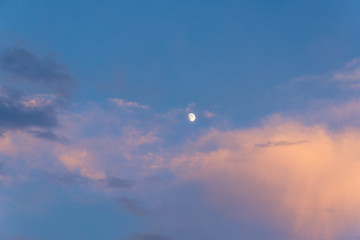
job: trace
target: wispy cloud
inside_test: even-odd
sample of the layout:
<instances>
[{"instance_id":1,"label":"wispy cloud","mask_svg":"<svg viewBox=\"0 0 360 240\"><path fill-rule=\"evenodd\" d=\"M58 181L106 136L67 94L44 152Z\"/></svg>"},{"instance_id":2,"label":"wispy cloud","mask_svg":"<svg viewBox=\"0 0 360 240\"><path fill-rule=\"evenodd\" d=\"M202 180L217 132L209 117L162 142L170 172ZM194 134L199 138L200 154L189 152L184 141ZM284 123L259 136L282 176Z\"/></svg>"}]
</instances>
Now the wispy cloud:
<instances>
[{"instance_id":1,"label":"wispy cloud","mask_svg":"<svg viewBox=\"0 0 360 240\"><path fill-rule=\"evenodd\" d=\"M300 140L302 141L293 141L295 142L287 141L280 141L270 142L272 141L268 142L259 144L255 144L256 147L261 147L261 148L265 147L269 147L284 146L288 146L300 144L306 143L309 141L305 140Z\"/></svg>"},{"instance_id":2,"label":"wispy cloud","mask_svg":"<svg viewBox=\"0 0 360 240\"><path fill-rule=\"evenodd\" d=\"M114 98L110 98L109 101L113 102L117 105L121 107L131 107L138 108L147 109L150 107L146 105L142 105L136 102L126 101L122 99Z\"/></svg>"},{"instance_id":3,"label":"wispy cloud","mask_svg":"<svg viewBox=\"0 0 360 240\"><path fill-rule=\"evenodd\" d=\"M127 211L135 215L142 216L148 215L152 212L141 206L137 200L126 197L121 197L117 199L117 202Z\"/></svg>"},{"instance_id":4,"label":"wispy cloud","mask_svg":"<svg viewBox=\"0 0 360 240\"><path fill-rule=\"evenodd\" d=\"M270 91L268 93L266 97L273 105L277 105L282 111L286 110L293 111L300 109L310 108L315 105L323 105L320 107L325 107L329 105L329 101L332 101L332 104L337 104L341 101L350 101L356 99L358 96L358 90L360 86L360 62L359 58L356 58L351 61L336 69L320 74L308 74L296 77L284 83L279 85Z\"/></svg>"},{"instance_id":5,"label":"wispy cloud","mask_svg":"<svg viewBox=\"0 0 360 240\"><path fill-rule=\"evenodd\" d=\"M75 173L69 172L56 173L52 173L47 171L44 171L45 176L55 183L63 185L75 185L79 184L88 183L90 182L88 178L83 177L80 175Z\"/></svg>"},{"instance_id":6,"label":"wispy cloud","mask_svg":"<svg viewBox=\"0 0 360 240\"><path fill-rule=\"evenodd\" d=\"M203 115L207 118L211 118L215 116L215 113L211 112L212 111L205 110L204 112L203 110Z\"/></svg>"},{"instance_id":7,"label":"wispy cloud","mask_svg":"<svg viewBox=\"0 0 360 240\"><path fill-rule=\"evenodd\" d=\"M355 84L359 82L360 80L360 58L356 58L345 64L344 68L333 73L332 75L334 79L334 80L343 81L353 84Z\"/></svg>"},{"instance_id":8,"label":"wispy cloud","mask_svg":"<svg viewBox=\"0 0 360 240\"><path fill-rule=\"evenodd\" d=\"M97 181L102 185L107 188L124 189L130 188L134 186L134 182L129 180L119 178L110 176L105 179L101 179Z\"/></svg>"}]
</instances>

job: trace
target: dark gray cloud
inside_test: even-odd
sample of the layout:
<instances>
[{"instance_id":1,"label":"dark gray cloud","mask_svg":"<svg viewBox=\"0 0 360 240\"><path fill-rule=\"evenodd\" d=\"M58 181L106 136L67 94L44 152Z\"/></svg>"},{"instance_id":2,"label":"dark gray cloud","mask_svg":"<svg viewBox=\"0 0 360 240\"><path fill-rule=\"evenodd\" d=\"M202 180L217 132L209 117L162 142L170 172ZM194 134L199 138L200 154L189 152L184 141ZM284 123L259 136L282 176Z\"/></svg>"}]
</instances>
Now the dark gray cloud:
<instances>
[{"instance_id":1,"label":"dark gray cloud","mask_svg":"<svg viewBox=\"0 0 360 240\"><path fill-rule=\"evenodd\" d=\"M70 100L72 90L74 86L74 80L67 70L65 66L56 62L54 58L49 56L48 57L40 58L28 50L21 48L9 48L0 52L0 133L9 130L25 130L36 137L43 138L60 142L63 140L55 135L52 130L60 125L57 116Z\"/></svg>"},{"instance_id":2,"label":"dark gray cloud","mask_svg":"<svg viewBox=\"0 0 360 240\"><path fill-rule=\"evenodd\" d=\"M24 48L8 48L1 52L0 57L0 70L3 76L3 80L7 82L21 81L30 82L42 87L41 90L45 87L55 90L56 93L63 95L69 95L70 87L74 85L74 80L64 65L58 63L53 57L49 56L42 58L37 57L35 54Z\"/></svg>"},{"instance_id":3,"label":"dark gray cloud","mask_svg":"<svg viewBox=\"0 0 360 240\"><path fill-rule=\"evenodd\" d=\"M58 126L57 116L55 108L52 106L34 107L30 108L26 107L19 102L19 100L10 96L11 97L0 97L0 129L4 131L5 130L12 130L25 129L33 127L45 128L46 129L52 128Z\"/></svg>"},{"instance_id":4,"label":"dark gray cloud","mask_svg":"<svg viewBox=\"0 0 360 240\"><path fill-rule=\"evenodd\" d=\"M128 237L126 240L174 240L174 239L167 236L161 234L151 233L147 233L141 234L135 233Z\"/></svg>"},{"instance_id":5,"label":"dark gray cloud","mask_svg":"<svg viewBox=\"0 0 360 240\"><path fill-rule=\"evenodd\" d=\"M288 146L301 144L309 142L310 141L304 140L300 140L302 141L289 142L291 141L271 141L266 143L260 144L255 144L256 147L265 148L263 147L267 147L284 146Z\"/></svg>"},{"instance_id":6,"label":"dark gray cloud","mask_svg":"<svg viewBox=\"0 0 360 240\"><path fill-rule=\"evenodd\" d=\"M121 208L122 208L131 213L138 216L143 216L148 215L152 212L141 206L137 200L125 197L121 197L116 200L120 203Z\"/></svg>"},{"instance_id":7,"label":"dark gray cloud","mask_svg":"<svg viewBox=\"0 0 360 240\"><path fill-rule=\"evenodd\" d=\"M43 138L49 140L58 142L64 144L68 143L68 140L66 138L62 137L60 137L53 132L49 130L42 131L40 130L29 130L28 132L34 136L38 138Z\"/></svg>"}]
</instances>

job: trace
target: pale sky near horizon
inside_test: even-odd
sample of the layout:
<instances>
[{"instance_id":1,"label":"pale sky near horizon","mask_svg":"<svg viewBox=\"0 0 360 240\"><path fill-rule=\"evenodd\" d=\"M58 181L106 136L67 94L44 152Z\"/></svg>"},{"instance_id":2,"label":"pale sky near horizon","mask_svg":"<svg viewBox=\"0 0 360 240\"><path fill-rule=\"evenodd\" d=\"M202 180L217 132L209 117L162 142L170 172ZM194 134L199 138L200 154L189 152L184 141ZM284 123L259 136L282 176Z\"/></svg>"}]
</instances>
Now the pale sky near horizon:
<instances>
[{"instance_id":1,"label":"pale sky near horizon","mask_svg":"<svg viewBox=\"0 0 360 240\"><path fill-rule=\"evenodd\" d=\"M359 112L360 108L360 3L354 0L304 1L186 1L136 1L0 0L0 239L9 240L98 240L148 240L329 239L354 240L360 238L360 165L358 161L360 138ZM189 122L188 113L197 114L194 122Z\"/></svg>"}]
</instances>

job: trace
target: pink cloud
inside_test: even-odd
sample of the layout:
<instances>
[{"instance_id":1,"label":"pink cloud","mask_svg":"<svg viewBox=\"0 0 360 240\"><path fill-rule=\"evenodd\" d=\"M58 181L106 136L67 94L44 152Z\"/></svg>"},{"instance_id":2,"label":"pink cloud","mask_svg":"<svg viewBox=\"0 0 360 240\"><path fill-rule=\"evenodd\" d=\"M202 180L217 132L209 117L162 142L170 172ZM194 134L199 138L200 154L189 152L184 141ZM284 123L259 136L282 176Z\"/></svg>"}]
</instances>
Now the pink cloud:
<instances>
[{"instance_id":1,"label":"pink cloud","mask_svg":"<svg viewBox=\"0 0 360 240\"><path fill-rule=\"evenodd\" d=\"M7 155L14 155L16 153L17 149L13 142L11 135L8 133L4 133L2 137L0 137L0 154Z\"/></svg>"},{"instance_id":2,"label":"pink cloud","mask_svg":"<svg viewBox=\"0 0 360 240\"><path fill-rule=\"evenodd\" d=\"M82 176L87 177L91 179L102 179L106 177L106 176L99 163L87 150L83 149L76 149L65 147L61 147L59 146L56 151L59 159L70 171L79 171Z\"/></svg>"}]
</instances>

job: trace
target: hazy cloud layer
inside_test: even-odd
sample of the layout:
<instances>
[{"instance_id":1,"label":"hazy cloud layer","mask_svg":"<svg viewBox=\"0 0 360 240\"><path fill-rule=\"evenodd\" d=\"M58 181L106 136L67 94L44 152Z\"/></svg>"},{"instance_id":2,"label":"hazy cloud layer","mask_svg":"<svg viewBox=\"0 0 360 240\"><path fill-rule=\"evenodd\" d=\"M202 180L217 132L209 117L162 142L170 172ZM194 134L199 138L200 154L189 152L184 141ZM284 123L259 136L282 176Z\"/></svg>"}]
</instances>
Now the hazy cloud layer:
<instances>
[{"instance_id":1,"label":"hazy cloud layer","mask_svg":"<svg viewBox=\"0 0 360 240\"><path fill-rule=\"evenodd\" d=\"M192 213L180 210L186 206L196 209L197 204L205 204L209 210L198 212L200 218L211 212L219 214L237 227L237 222L249 221L275 229L289 238L296 239L340 239L349 232L357 233L356 228L360 222L359 194L360 171L358 146L360 142L360 127L349 125L345 128L334 131L327 127L325 120L316 124L305 124L298 119L276 115L264 120L258 127L224 130L212 128L204 131L195 139L181 142L171 148L165 147L160 142L165 141L168 135L161 131L153 132L158 126L155 120L152 127L141 125L115 125L118 121L111 112L102 112L107 118L97 112L96 118L81 118L68 126L68 132L62 132L75 142L68 147L56 142L49 143L46 149L43 144L44 140L26 140L26 135L6 134L2 140L0 149L2 155L18 157L32 155L26 159L27 167L61 172L64 168L68 173L54 175L53 179L63 185L81 184L115 196L113 190L131 191L129 195L125 192L116 200L120 208L138 217L146 217L174 232L175 226L168 223L182 224L175 219L181 217L181 222L193 224L198 233L201 224L194 221ZM180 207L172 206L172 200L163 204L167 192L189 183L197 184L204 193L204 197L195 201L191 193L182 194L176 190ZM149 180L153 180L154 176L162 176L172 181L160 181L156 184L148 184ZM104 127L89 135L82 135L95 125ZM329 111L333 119L341 120L342 113ZM21 141L32 142L32 146L28 149L20 147ZM210 223L215 224L215 220L205 220ZM112 126L107 133L106 126ZM114 131L122 133L113 135Z\"/></svg>"},{"instance_id":2,"label":"hazy cloud layer","mask_svg":"<svg viewBox=\"0 0 360 240\"><path fill-rule=\"evenodd\" d=\"M288 114L273 114L252 127L228 126L223 128L189 124L186 120L186 111L195 108L195 104L183 109L172 109L165 113L155 113L150 111L126 111L106 105L101 107L93 104L76 112L65 111L61 117L61 135L68 140L65 145L51 132L58 122L55 112L52 125L37 119L23 123L16 122L9 112L2 124L5 130L23 129L27 131L5 131L0 139L0 155L7 168L7 178L2 179L4 192L24 185L26 189L33 184L40 190L44 184L35 172L40 170L55 183L51 187L69 194L74 200L84 204L104 198L107 203L116 205L113 210L144 221L148 229L139 229L132 232L145 232L129 235L128 240L171 240L173 235L180 239L277 239L356 239L360 234L358 227L360 223L360 160L360 126L358 122L360 103L355 98L348 101L328 102L320 111L309 108ZM20 113L49 107L46 101L19 101L15 102ZM42 201L62 201L34 193L26 193L36 198L30 210L45 206ZM26 205L16 196L0 198L2 205L10 204ZM12 108L14 102L4 99L2 105ZM204 117L204 121L216 120L215 114L208 118ZM72 192L66 189L76 185L81 186Z\"/></svg>"}]
</instances>

